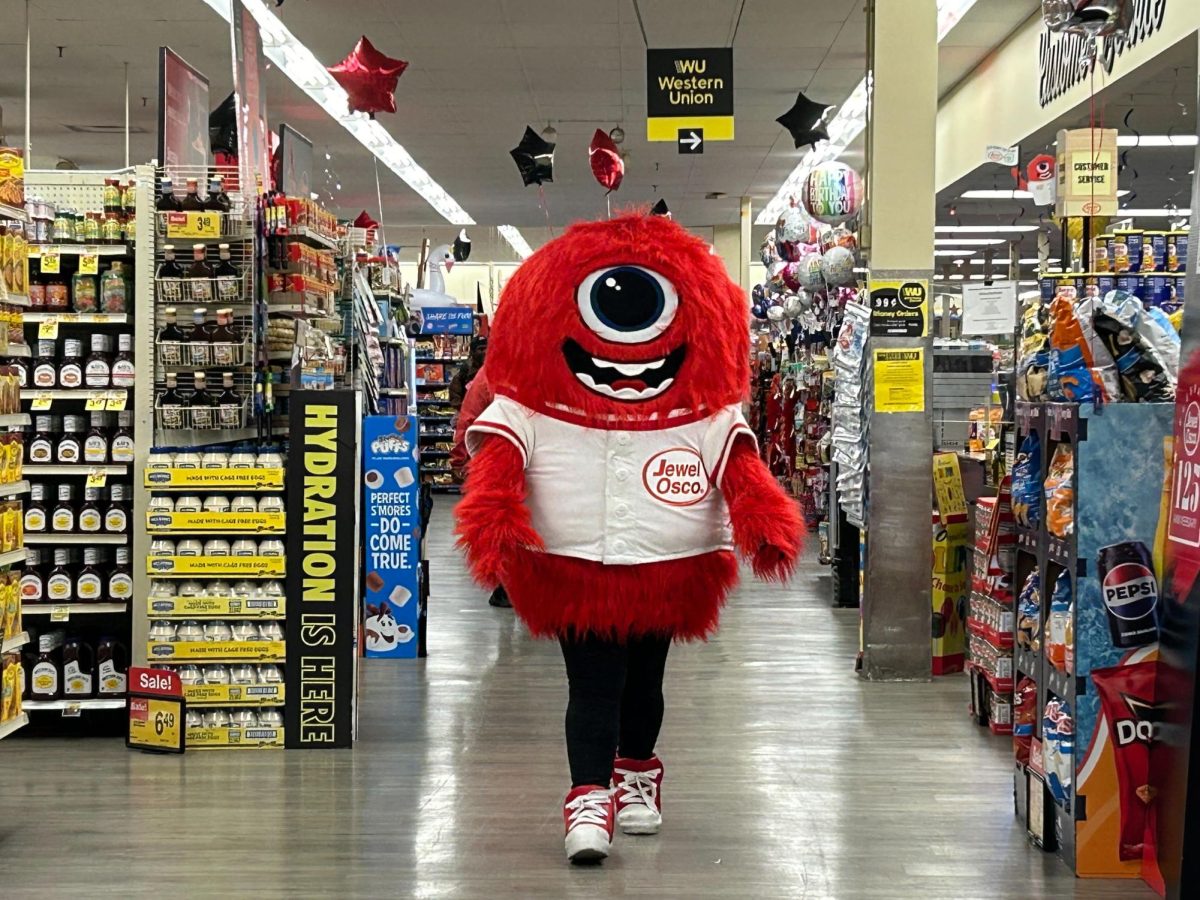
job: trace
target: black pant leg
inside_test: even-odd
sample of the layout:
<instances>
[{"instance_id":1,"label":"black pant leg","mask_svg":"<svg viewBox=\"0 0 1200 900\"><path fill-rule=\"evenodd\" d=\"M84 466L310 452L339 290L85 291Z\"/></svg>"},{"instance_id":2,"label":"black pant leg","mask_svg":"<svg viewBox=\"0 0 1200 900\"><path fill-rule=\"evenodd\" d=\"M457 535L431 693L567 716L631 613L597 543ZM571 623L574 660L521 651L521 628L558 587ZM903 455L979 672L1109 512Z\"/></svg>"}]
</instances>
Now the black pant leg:
<instances>
[{"instance_id":1,"label":"black pant leg","mask_svg":"<svg viewBox=\"0 0 1200 900\"><path fill-rule=\"evenodd\" d=\"M625 683L621 706L619 745L621 757L642 760L652 757L664 716L664 700L662 689L666 660L671 642L670 638L658 636L643 636L629 640Z\"/></svg>"},{"instance_id":2,"label":"black pant leg","mask_svg":"<svg viewBox=\"0 0 1200 900\"><path fill-rule=\"evenodd\" d=\"M564 636L560 640L569 682L569 697L565 720L567 751L573 787L591 784L609 786L620 729L621 700L626 674L627 646L614 640L589 635L584 637Z\"/></svg>"}]
</instances>

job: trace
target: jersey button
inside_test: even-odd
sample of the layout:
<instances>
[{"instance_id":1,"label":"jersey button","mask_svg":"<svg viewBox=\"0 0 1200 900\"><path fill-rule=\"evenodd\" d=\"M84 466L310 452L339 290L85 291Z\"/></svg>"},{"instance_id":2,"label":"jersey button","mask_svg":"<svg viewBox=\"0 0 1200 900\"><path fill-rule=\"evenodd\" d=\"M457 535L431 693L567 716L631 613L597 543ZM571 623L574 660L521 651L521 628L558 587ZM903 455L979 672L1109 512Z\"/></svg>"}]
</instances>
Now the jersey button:
<instances>
[{"instance_id":1,"label":"jersey button","mask_svg":"<svg viewBox=\"0 0 1200 900\"><path fill-rule=\"evenodd\" d=\"M616 471L615 476L618 481L623 482L627 481L629 477L629 471L625 469L620 469Z\"/></svg>"},{"instance_id":2,"label":"jersey button","mask_svg":"<svg viewBox=\"0 0 1200 900\"><path fill-rule=\"evenodd\" d=\"M617 432L616 439L619 446L629 446L632 437L626 432Z\"/></svg>"},{"instance_id":3,"label":"jersey button","mask_svg":"<svg viewBox=\"0 0 1200 900\"><path fill-rule=\"evenodd\" d=\"M623 539L618 539L613 541L613 547L614 551L619 552L623 552L626 548L626 543Z\"/></svg>"},{"instance_id":4,"label":"jersey button","mask_svg":"<svg viewBox=\"0 0 1200 900\"><path fill-rule=\"evenodd\" d=\"M620 504L615 508L615 512L618 517L623 518L627 517L630 513L630 507L625 504Z\"/></svg>"}]
</instances>

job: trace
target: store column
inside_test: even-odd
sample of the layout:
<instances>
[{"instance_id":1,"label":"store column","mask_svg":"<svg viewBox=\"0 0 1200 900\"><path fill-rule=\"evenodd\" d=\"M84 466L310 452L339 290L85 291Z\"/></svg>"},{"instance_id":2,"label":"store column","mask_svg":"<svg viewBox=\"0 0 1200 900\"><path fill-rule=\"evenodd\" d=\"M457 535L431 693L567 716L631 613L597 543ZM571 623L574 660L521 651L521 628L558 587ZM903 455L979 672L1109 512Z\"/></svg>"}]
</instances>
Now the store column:
<instances>
[{"instance_id":1,"label":"store column","mask_svg":"<svg viewBox=\"0 0 1200 900\"><path fill-rule=\"evenodd\" d=\"M936 0L872 3L870 58L873 75L873 99L868 134L868 257L872 284L891 283L893 302L917 302L913 292L925 285L924 326L897 337L902 328L884 328L872 312L872 335L869 342L872 371L866 561L862 610L863 676L881 681L931 678L931 536L932 482L930 392L932 360L929 318L928 285L932 275L936 193L934 168L938 60Z\"/></svg>"}]
</instances>

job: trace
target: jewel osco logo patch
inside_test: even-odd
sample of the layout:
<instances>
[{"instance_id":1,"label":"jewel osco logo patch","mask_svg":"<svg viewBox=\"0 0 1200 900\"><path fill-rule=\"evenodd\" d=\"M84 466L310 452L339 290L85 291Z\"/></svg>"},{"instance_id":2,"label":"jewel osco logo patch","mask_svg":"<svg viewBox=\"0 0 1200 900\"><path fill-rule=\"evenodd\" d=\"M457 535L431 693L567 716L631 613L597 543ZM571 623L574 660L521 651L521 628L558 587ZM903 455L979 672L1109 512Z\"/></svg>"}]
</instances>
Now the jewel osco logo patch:
<instances>
[{"instance_id":1,"label":"jewel osco logo patch","mask_svg":"<svg viewBox=\"0 0 1200 900\"><path fill-rule=\"evenodd\" d=\"M642 475L645 488L654 499L672 506L690 506L700 502L706 497L711 487L709 478L700 455L690 448L678 447L664 450L652 455L644 466Z\"/></svg>"}]
</instances>

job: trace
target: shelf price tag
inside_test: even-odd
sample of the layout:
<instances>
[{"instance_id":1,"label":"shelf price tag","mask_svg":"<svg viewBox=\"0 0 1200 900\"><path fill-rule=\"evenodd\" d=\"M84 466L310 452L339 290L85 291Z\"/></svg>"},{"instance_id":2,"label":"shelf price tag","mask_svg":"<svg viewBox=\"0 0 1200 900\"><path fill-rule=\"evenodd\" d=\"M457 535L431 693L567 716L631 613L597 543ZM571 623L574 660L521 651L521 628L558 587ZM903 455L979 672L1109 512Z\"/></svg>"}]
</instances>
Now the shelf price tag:
<instances>
[{"instance_id":1,"label":"shelf price tag","mask_svg":"<svg viewBox=\"0 0 1200 900\"><path fill-rule=\"evenodd\" d=\"M122 411L126 409L127 405L127 392L123 390L116 390L108 392L104 408L109 411Z\"/></svg>"},{"instance_id":2,"label":"shelf price tag","mask_svg":"<svg viewBox=\"0 0 1200 900\"><path fill-rule=\"evenodd\" d=\"M221 233L221 214L214 212L196 212L171 212L167 213L166 229L168 238L218 238Z\"/></svg>"},{"instance_id":3,"label":"shelf price tag","mask_svg":"<svg viewBox=\"0 0 1200 900\"><path fill-rule=\"evenodd\" d=\"M93 411L104 410L107 399L107 393L103 391L91 391L87 396L85 403L85 411Z\"/></svg>"},{"instance_id":4,"label":"shelf price tag","mask_svg":"<svg viewBox=\"0 0 1200 900\"><path fill-rule=\"evenodd\" d=\"M43 251L40 262L40 271L44 274L54 274L60 272L60 257L58 251L47 248Z\"/></svg>"},{"instance_id":5,"label":"shelf price tag","mask_svg":"<svg viewBox=\"0 0 1200 900\"><path fill-rule=\"evenodd\" d=\"M78 274L85 275L95 275L99 273L99 254L95 247L88 247L80 256Z\"/></svg>"},{"instance_id":6,"label":"shelf price tag","mask_svg":"<svg viewBox=\"0 0 1200 900\"><path fill-rule=\"evenodd\" d=\"M70 609L69 605L55 605L51 607L50 616L51 622L65 622L69 620L70 614Z\"/></svg>"},{"instance_id":7,"label":"shelf price tag","mask_svg":"<svg viewBox=\"0 0 1200 900\"><path fill-rule=\"evenodd\" d=\"M38 339L52 340L58 338L59 318L55 316L50 316L39 324L38 335Z\"/></svg>"},{"instance_id":8,"label":"shelf price tag","mask_svg":"<svg viewBox=\"0 0 1200 900\"><path fill-rule=\"evenodd\" d=\"M85 485L85 488L102 488L106 486L107 474L104 470L98 469L93 469L88 472Z\"/></svg>"},{"instance_id":9,"label":"shelf price tag","mask_svg":"<svg viewBox=\"0 0 1200 900\"><path fill-rule=\"evenodd\" d=\"M50 409L52 404L52 396L46 392L42 392L35 395L31 403L31 409L35 411L42 411Z\"/></svg>"},{"instance_id":10,"label":"shelf price tag","mask_svg":"<svg viewBox=\"0 0 1200 900\"><path fill-rule=\"evenodd\" d=\"M62 711L62 715L64 718L69 717L79 717L81 712L81 704L76 701L67 704Z\"/></svg>"},{"instance_id":11,"label":"shelf price tag","mask_svg":"<svg viewBox=\"0 0 1200 900\"><path fill-rule=\"evenodd\" d=\"M182 753L186 746L186 700L178 674L159 669L132 667L128 670L129 696L127 702L128 729L126 739L126 747L156 752Z\"/></svg>"}]
</instances>

